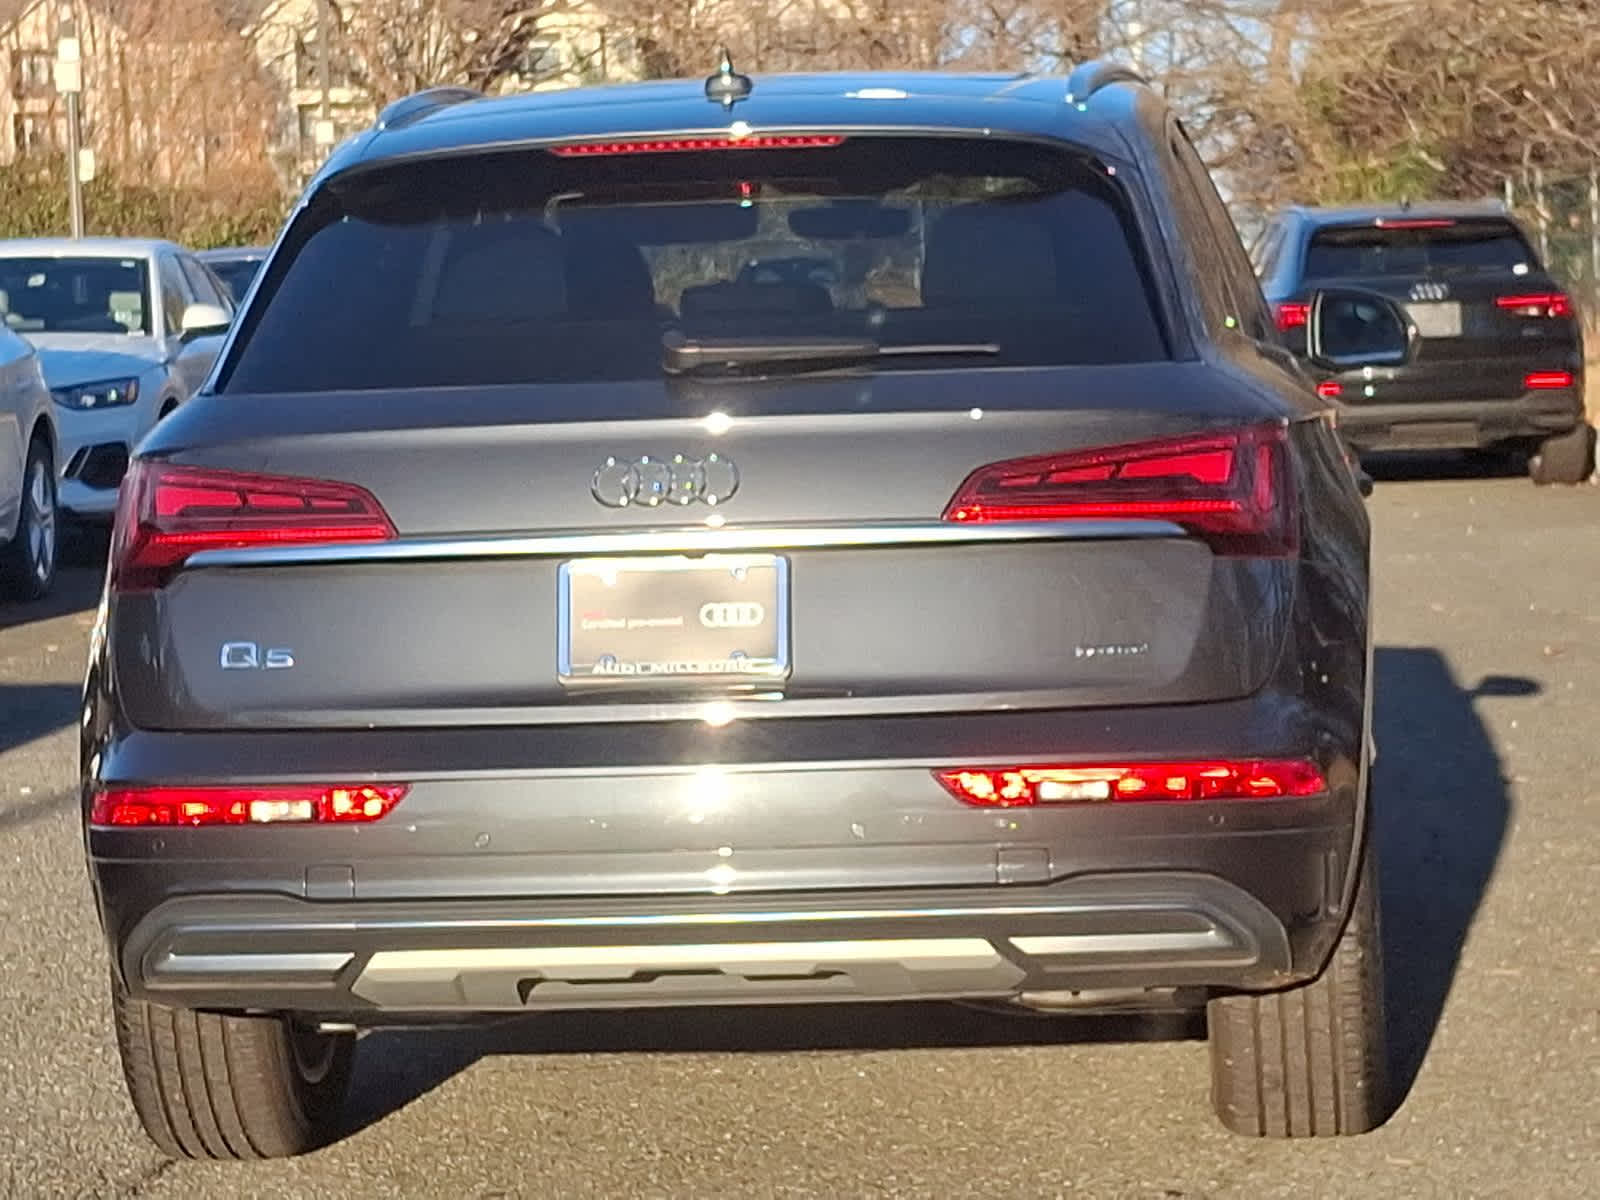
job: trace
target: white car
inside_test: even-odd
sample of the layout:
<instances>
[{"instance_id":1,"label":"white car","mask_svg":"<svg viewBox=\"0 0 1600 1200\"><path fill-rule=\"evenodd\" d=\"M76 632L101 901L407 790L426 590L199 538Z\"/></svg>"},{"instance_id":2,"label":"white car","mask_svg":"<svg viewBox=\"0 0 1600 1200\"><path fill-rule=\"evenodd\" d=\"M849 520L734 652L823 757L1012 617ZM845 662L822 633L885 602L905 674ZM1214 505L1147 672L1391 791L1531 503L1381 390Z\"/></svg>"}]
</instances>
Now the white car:
<instances>
[{"instance_id":1,"label":"white car","mask_svg":"<svg viewBox=\"0 0 1600 1200\"><path fill-rule=\"evenodd\" d=\"M0 241L0 314L7 328L34 343L54 402L60 508L71 517L104 520L115 511L117 491L131 451L155 423L185 401L208 375L234 311L227 289L186 249L164 241L87 238Z\"/></svg>"},{"instance_id":2,"label":"white car","mask_svg":"<svg viewBox=\"0 0 1600 1200\"><path fill-rule=\"evenodd\" d=\"M57 540L56 436L50 396L34 346L7 329L0 328L0 597L32 601L46 594L54 580Z\"/></svg>"}]
</instances>

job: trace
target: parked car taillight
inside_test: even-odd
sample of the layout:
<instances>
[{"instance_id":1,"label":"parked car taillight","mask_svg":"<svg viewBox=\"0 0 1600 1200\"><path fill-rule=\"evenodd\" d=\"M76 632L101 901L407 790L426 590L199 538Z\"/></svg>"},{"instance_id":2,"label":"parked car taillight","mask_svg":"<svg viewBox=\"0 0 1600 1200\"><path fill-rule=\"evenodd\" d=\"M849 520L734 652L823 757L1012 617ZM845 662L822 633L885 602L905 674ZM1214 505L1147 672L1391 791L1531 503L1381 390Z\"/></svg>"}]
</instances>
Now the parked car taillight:
<instances>
[{"instance_id":1,"label":"parked car taillight","mask_svg":"<svg viewBox=\"0 0 1600 1200\"><path fill-rule=\"evenodd\" d=\"M1285 302L1277 305L1275 310L1278 329L1283 332L1306 327L1309 321L1311 304L1302 302Z\"/></svg>"},{"instance_id":2,"label":"parked car taillight","mask_svg":"<svg viewBox=\"0 0 1600 1200\"><path fill-rule=\"evenodd\" d=\"M1569 296L1563 293L1550 293L1524 294L1502 296L1496 299L1497 306L1517 316L1533 318L1571 318L1574 314L1574 308Z\"/></svg>"}]
</instances>

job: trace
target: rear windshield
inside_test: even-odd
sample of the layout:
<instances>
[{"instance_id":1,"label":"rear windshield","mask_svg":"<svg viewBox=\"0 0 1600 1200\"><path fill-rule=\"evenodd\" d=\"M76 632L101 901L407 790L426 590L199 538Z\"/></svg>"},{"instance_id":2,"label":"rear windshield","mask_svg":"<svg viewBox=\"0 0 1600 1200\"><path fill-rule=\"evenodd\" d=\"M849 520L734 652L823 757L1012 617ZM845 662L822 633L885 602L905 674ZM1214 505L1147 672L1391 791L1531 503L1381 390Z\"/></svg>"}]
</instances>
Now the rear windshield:
<instances>
[{"instance_id":1,"label":"rear windshield","mask_svg":"<svg viewBox=\"0 0 1600 1200\"><path fill-rule=\"evenodd\" d=\"M1476 220L1413 228L1377 228L1371 225L1320 230L1308 246L1305 274L1308 278L1329 278L1442 273L1470 273L1525 274L1537 267L1535 256L1517 229L1510 222Z\"/></svg>"},{"instance_id":2,"label":"rear windshield","mask_svg":"<svg viewBox=\"0 0 1600 1200\"><path fill-rule=\"evenodd\" d=\"M20 333L149 334L149 288L147 263L142 259L103 257L0 257L0 310L8 327Z\"/></svg>"},{"instance_id":3,"label":"rear windshield","mask_svg":"<svg viewBox=\"0 0 1600 1200\"><path fill-rule=\"evenodd\" d=\"M873 360L877 370L1141 362L1169 357L1147 272L1118 184L1092 163L1064 152L1014 143L879 137L817 147L560 156L545 149L415 163L356 175L321 195L291 232L250 314L223 388L233 392L293 392L661 378L664 336L769 340L844 336L888 347L987 343L983 356L900 355Z\"/></svg>"}]
</instances>

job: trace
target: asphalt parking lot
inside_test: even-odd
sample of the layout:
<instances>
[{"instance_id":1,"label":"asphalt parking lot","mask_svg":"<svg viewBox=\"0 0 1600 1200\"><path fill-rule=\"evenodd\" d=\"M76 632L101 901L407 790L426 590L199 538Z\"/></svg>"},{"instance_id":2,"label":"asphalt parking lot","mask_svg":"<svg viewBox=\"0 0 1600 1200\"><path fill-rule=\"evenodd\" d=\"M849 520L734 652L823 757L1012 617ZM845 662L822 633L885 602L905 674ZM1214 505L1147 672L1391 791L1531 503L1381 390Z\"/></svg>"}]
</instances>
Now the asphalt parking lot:
<instances>
[{"instance_id":1,"label":"asphalt parking lot","mask_svg":"<svg viewBox=\"0 0 1600 1200\"><path fill-rule=\"evenodd\" d=\"M108 1018L105 965L81 860L75 791L77 690L99 579L91 565L74 567L45 606L0 608L0 1196L139 1196L144 1197L998 1195L1197 1197L1590 1196L1600 1190L1600 664L1600 486L1538 491L1520 478L1485 478L1462 466L1390 462L1376 467L1378 792L1392 1032L1403 1098L1379 1132L1342 1143L1263 1144L1230 1137L1211 1121L1199 1030L1158 1024L1005 1018L949 1006L549 1017L478 1032L370 1037L361 1046L349 1137L307 1160L242 1167L166 1163L142 1140L124 1093Z\"/></svg>"}]
</instances>

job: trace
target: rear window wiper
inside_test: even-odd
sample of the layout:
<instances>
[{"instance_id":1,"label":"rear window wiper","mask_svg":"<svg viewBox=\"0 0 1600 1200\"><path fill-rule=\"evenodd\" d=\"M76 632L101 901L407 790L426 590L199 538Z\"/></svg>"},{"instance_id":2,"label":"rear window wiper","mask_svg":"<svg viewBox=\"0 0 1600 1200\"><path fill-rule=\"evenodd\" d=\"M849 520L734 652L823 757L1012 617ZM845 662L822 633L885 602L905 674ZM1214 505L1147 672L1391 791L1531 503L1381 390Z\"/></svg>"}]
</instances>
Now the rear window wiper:
<instances>
[{"instance_id":1,"label":"rear window wiper","mask_svg":"<svg viewBox=\"0 0 1600 1200\"><path fill-rule=\"evenodd\" d=\"M689 338L674 330L663 337L663 370L670 375L723 372L735 373L744 368L758 368L797 373L854 365L891 357L993 357L1002 352L996 343L948 343L883 345L871 339L815 337L785 338Z\"/></svg>"}]
</instances>

